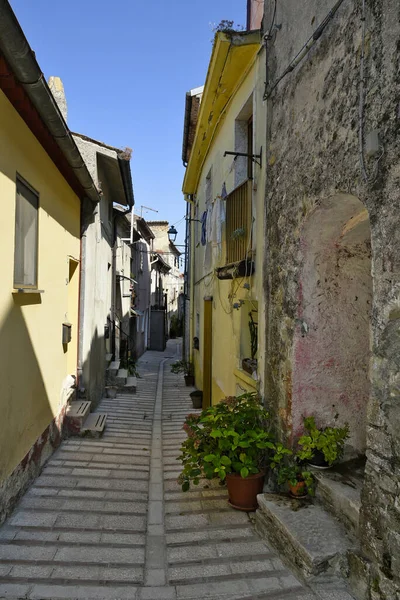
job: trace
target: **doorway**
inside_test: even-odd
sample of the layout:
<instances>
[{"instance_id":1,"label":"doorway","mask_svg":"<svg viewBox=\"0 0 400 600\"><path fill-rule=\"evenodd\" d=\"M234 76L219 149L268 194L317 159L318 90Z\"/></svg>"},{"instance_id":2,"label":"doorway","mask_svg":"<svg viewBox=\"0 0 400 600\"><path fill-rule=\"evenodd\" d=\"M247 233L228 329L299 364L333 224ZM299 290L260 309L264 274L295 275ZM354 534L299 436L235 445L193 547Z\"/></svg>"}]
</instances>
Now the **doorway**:
<instances>
[{"instance_id":1,"label":"doorway","mask_svg":"<svg viewBox=\"0 0 400 600\"><path fill-rule=\"evenodd\" d=\"M348 422L350 430L348 458L364 454L366 446L366 413L370 392L370 350L372 297L373 285L371 273L371 238L368 212L359 199L348 194L338 194L323 201L309 217L302 232L301 241L302 264L299 281L298 303L293 362L292 417L294 439L302 433L303 416L315 415L317 426L342 426Z\"/></svg>"},{"instance_id":2,"label":"doorway","mask_svg":"<svg viewBox=\"0 0 400 600\"><path fill-rule=\"evenodd\" d=\"M204 300L204 326L203 337L204 341L203 350L203 408L209 408L212 404L212 297L206 297Z\"/></svg>"}]
</instances>

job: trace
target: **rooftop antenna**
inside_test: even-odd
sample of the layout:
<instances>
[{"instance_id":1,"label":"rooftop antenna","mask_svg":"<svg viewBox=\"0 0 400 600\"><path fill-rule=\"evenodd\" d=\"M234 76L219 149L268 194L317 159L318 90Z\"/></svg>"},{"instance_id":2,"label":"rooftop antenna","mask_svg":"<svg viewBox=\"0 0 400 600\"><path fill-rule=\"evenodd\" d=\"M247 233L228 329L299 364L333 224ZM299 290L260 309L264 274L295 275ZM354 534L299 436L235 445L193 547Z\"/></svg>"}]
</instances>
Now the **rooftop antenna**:
<instances>
[{"instance_id":1,"label":"rooftop antenna","mask_svg":"<svg viewBox=\"0 0 400 600\"><path fill-rule=\"evenodd\" d=\"M141 205L141 213L140 215L142 219L143 213L143 209L147 209L145 210L150 211L157 213L159 212L159 211L143 205Z\"/></svg>"}]
</instances>

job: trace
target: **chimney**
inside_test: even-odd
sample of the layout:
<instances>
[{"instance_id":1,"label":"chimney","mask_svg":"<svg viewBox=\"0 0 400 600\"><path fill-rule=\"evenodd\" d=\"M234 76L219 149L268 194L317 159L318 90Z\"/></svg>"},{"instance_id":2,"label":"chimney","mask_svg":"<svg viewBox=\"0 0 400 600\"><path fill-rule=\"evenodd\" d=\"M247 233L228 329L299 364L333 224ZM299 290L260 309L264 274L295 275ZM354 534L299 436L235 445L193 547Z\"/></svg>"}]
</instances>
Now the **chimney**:
<instances>
[{"instance_id":1,"label":"chimney","mask_svg":"<svg viewBox=\"0 0 400 600\"><path fill-rule=\"evenodd\" d=\"M49 87L56 101L62 115L66 123L67 121L67 106L64 88L62 81L59 77L50 76L48 82Z\"/></svg>"}]
</instances>

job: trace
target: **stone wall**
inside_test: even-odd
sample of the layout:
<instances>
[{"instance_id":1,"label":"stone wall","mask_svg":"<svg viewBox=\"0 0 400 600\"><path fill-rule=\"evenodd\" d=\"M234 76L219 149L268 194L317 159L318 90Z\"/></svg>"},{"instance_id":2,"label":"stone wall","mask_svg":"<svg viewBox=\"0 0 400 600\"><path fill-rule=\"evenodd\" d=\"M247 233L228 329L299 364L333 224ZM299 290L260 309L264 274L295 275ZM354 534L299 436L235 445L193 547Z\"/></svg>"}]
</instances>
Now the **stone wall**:
<instances>
[{"instance_id":1,"label":"stone wall","mask_svg":"<svg viewBox=\"0 0 400 600\"><path fill-rule=\"evenodd\" d=\"M333 198L344 194L360 200L367 210L370 225L371 267L373 286L372 308L367 318L370 330L369 365L364 391L369 395L365 418L358 431L360 448L366 436L367 460L361 519L361 558L354 557L352 564L366 583L358 590L365 598L391 600L399 597L400 525L400 505L398 499L400 487L400 212L400 5L397 0L366 0L365 69L365 104L363 110L363 136L365 141L371 131L378 130L381 146L376 154L370 157L364 152L368 182L361 175L359 143L359 96L362 29L362 1L345 0L311 50L299 64L283 78L269 96L267 103L267 162L265 254L266 343L265 379L266 399L276 417L277 428L282 438L293 436L293 420L300 418L295 388L299 381L295 360L296 339L305 339L318 326L312 314L305 327L301 318L300 284L308 260L302 244L314 214ZM297 0L278 2L275 22L267 48L269 90L335 4L334 0L304 0L300 13ZM320 235L320 254L325 261L333 254L328 251L329 240ZM274 1L266 0L265 31L270 29ZM352 352L354 359L366 351L366 339L356 341ZM308 265L307 283L313 275L313 266ZM306 372L310 364L307 360L300 365ZM343 329L338 329L339 346ZM317 377L323 378L325 372L322 368ZM328 315L334 305L327 306ZM312 412L312 404L306 408Z\"/></svg>"}]
</instances>

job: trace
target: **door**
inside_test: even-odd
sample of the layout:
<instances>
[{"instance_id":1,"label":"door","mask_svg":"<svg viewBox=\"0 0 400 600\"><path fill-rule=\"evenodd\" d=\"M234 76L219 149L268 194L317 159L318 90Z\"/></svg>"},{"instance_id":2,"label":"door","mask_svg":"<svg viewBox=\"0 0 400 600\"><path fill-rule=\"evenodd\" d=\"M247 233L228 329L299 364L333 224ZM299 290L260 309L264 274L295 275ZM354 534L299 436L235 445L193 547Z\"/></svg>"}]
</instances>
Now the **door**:
<instances>
[{"instance_id":1,"label":"door","mask_svg":"<svg viewBox=\"0 0 400 600\"><path fill-rule=\"evenodd\" d=\"M211 407L212 401L212 297L206 297L204 300L204 328L203 337L204 341L203 360L203 408Z\"/></svg>"}]
</instances>

